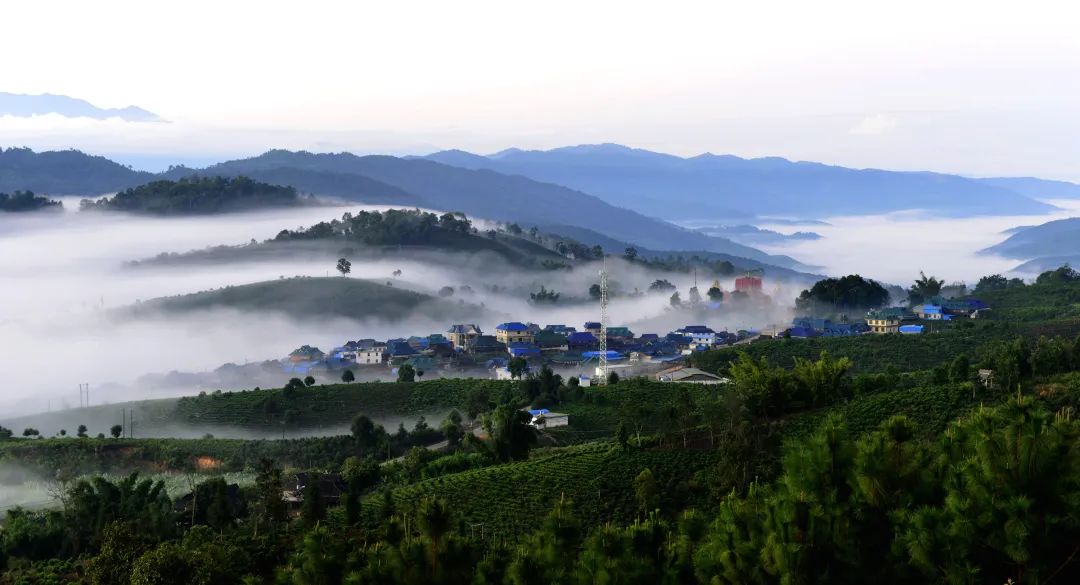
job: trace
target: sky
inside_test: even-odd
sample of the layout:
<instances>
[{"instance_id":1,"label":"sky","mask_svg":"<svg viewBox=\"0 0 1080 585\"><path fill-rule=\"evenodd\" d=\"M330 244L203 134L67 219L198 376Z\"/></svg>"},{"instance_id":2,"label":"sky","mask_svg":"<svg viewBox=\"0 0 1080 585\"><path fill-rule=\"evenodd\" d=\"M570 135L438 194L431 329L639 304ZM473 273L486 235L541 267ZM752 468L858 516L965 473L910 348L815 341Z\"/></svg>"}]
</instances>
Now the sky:
<instances>
[{"instance_id":1,"label":"sky","mask_svg":"<svg viewBox=\"0 0 1080 585\"><path fill-rule=\"evenodd\" d=\"M1080 181L1080 35L1074 34L1079 10L1063 2L607 2L368 2L44 1L5 5L0 72L0 92L65 94L108 108L136 105L161 115L168 123L101 121L47 115L29 118L0 117L0 146L25 145L40 149L75 147L149 167L254 154L275 147L328 151L421 153L450 147L490 153L507 147L546 148L583 143L614 142L687 156L707 152L813 160L862 167L935 170L970 175L1029 175Z\"/></svg>"}]
</instances>

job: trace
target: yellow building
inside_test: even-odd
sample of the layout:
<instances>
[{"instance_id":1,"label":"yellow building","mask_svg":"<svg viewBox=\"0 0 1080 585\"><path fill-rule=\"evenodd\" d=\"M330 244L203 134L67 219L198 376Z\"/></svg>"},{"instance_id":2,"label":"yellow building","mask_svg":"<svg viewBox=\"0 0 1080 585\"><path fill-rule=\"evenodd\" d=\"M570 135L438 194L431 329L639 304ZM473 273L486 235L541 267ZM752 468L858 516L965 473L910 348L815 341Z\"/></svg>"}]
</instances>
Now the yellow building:
<instances>
[{"instance_id":1,"label":"yellow building","mask_svg":"<svg viewBox=\"0 0 1080 585\"><path fill-rule=\"evenodd\" d=\"M901 322L901 317L900 313L893 311L883 310L868 313L866 321L872 333L879 334L898 333Z\"/></svg>"},{"instance_id":2,"label":"yellow building","mask_svg":"<svg viewBox=\"0 0 1080 585\"><path fill-rule=\"evenodd\" d=\"M496 332L496 339L508 346L512 343L532 343L534 340L534 334L527 326L519 322L508 322L497 325Z\"/></svg>"}]
</instances>

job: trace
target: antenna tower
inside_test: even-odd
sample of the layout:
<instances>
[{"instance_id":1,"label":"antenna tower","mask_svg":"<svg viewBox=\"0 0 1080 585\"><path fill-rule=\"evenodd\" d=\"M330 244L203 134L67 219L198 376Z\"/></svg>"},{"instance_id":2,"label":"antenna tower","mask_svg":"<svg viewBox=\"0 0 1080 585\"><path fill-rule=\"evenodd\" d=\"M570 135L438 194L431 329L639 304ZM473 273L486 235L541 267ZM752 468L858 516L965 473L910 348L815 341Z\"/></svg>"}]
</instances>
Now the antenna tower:
<instances>
[{"instance_id":1,"label":"antenna tower","mask_svg":"<svg viewBox=\"0 0 1080 585\"><path fill-rule=\"evenodd\" d=\"M600 273L601 311L598 366L596 371L600 385L606 385L608 376L607 341L608 313L608 276L606 268L606 258L605 256L603 267Z\"/></svg>"}]
</instances>

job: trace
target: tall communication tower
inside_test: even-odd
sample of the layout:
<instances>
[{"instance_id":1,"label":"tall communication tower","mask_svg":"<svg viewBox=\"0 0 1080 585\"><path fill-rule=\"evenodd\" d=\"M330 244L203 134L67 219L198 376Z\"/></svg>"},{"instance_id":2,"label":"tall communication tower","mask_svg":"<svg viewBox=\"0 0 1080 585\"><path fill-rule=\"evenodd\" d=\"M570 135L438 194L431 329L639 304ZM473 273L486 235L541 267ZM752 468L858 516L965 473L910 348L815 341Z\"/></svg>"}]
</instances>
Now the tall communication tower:
<instances>
[{"instance_id":1,"label":"tall communication tower","mask_svg":"<svg viewBox=\"0 0 1080 585\"><path fill-rule=\"evenodd\" d=\"M605 256L603 267L600 273L600 291L601 311L599 349L598 365L596 371L596 375L599 379L599 385L607 385L608 375L607 342L608 312L608 276L606 268L606 258Z\"/></svg>"}]
</instances>

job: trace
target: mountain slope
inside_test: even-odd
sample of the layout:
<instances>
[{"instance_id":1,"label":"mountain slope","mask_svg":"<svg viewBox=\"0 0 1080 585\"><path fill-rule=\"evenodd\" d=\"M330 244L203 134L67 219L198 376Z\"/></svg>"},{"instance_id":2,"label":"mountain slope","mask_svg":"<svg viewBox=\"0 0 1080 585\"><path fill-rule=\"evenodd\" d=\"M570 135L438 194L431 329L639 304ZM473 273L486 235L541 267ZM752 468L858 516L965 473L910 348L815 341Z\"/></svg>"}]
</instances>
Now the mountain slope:
<instances>
[{"instance_id":1,"label":"mountain slope","mask_svg":"<svg viewBox=\"0 0 1080 585\"><path fill-rule=\"evenodd\" d=\"M226 162L196 171L200 174L243 174L257 178L268 172L279 172L278 181L305 190L303 181L290 180L290 172L301 171L310 177L323 173L364 177L392 187L415 197L411 204L449 211L461 211L471 216L530 225L563 224L592 229L633 244L660 250L697 249L733 255L771 264L796 268L799 264L789 257L768 255L758 250L723 238L710 237L625 209L613 206L593 196L560 186L486 170L470 170L422 159L410 159L387 156L358 156L346 153L320 154L274 150L253 158Z\"/></svg>"},{"instance_id":2,"label":"mountain slope","mask_svg":"<svg viewBox=\"0 0 1080 585\"><path fill-rule=\"evenodd\" d=\"M295 278L228 287L179 296L154 299L117 311L135 317L156 313L179 314L205 310L226 309L263 314L267 312L279 313L299 318L319 318L342 317L360 320L368 318L393 321L422 316L447 319L480 317L484 311L476 306L442 300L423 294L370 281L352 278L329 277L325 278Z\"/></svg>"},{"instance_id":3,"label":"mountain slope","mask_svg":"<svg viewBox=\"0 0 1080 585\"><path fill-rule=\"evenodd\" d=\"M1048 180L1030 177L1013 177L1009 178L990 178L978 179L979 182L1001 188L1005 188L1025 196L1036 199L1061 199L1080 198L1080 185L1063 181Z\"/></svg>"},{"instance_id":4,"label":"mountain slope","mask_svg":"<svg viewBox=\"0 0 1080 585\"><path fill-rule=\"evenodd\" d=\"M1003 187L958 176L925 172L897 172L873 169L853 169L808 162L794 162L776 157L753 159L708 154L685 158L609 144L560 148L546 151L507 150L484 158L454 150L428 155L428 159L471 168L517 174L591 193L613 204L672 221L699 218L704 214L723 216L793 216L804 218L883 213L907 209L919 209L950 216L1034 214L1047 212L1054 208Z\"/></svg>"},{"instance_id":5,"label":"mountain slope","mask_svg":"<svg viewBox=\"0 0 1080 585\"><path fill-rule=\"evenodd\" d=\"M981 251L982 253L993 254L1013 259L1028 260L1041 257L1056 257L1073 250L1080 250L1080 218L1068 218L1028 227L1015 231L1004 241Z\"/></svg>"},{"instance_id":6,"label":"mountain slope","mask_svg":"<svg viewBox=\"0 0 1080 585\"><path fill-rule=\"evenodd\" d=\"M675 255L689 258L695 255L709 260L720 261L727 260L740 269L763 269L767 275L784 277L812 283L823 277L818 275L732 255L701 250L678 251L653 249L634 246L640 258L664 258ZM607 254L620 255L632 244L618 240L589 229L565 225L544 225L541 230L572 239L589 246L600 246ZM808 266L801 270L814 270L816 267Z\"/></svg>"},{"instance_id":7,"label":"mountain slope","mask_svg":"<svg viewBox=\"0 0 1080 585\"><path fill-rule=\"evenodd\" d=\"M49 151L38 153L26 148L0 149L0 192L29 191L52 195L78 195L95 196L132 187L154 180L155 175L145 172L136 171L103 157L89 155L75 150L61 151Z\"/></svg>"}]
</instances>

